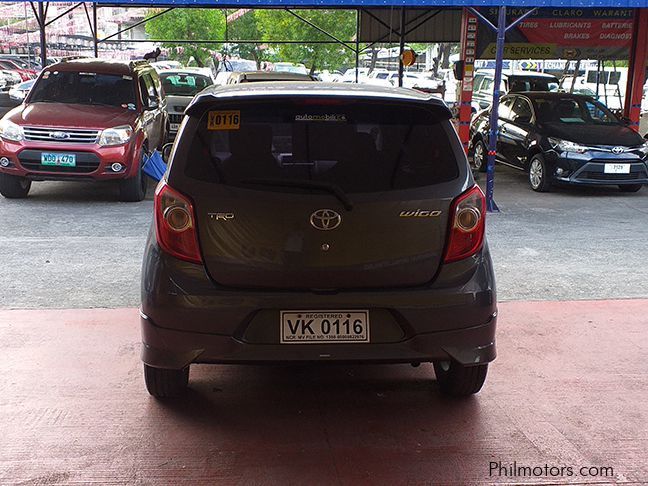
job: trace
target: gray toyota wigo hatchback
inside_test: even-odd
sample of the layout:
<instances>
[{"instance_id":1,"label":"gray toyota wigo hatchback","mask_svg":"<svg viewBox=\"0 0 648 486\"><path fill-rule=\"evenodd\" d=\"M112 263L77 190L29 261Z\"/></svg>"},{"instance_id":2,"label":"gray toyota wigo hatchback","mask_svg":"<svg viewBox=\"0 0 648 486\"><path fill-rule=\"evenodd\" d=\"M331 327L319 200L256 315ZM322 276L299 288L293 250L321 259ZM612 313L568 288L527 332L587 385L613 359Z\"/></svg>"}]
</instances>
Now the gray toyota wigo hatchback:
<instances>
[{"instance_id":1,"label":"gray toyota wigo hatchback","mask_svg":"<svg viewBox=\"0 0 648 486\"><path fill-rule=\"evenodd\" d=\"M189 104L170 158L170 167L155 193L154 218L143 261L141 318L145 383L154 397L176 396L187 387L191 363L343 362L410 363L433 362L440 390L451 395L469 395L480 391L490 362L495 358L496 298L492 264L485 238L485 198L474 182L447 108L440 100L411 90L316 83L256 83L203 91Z\"/></svg>"}]
</instances>

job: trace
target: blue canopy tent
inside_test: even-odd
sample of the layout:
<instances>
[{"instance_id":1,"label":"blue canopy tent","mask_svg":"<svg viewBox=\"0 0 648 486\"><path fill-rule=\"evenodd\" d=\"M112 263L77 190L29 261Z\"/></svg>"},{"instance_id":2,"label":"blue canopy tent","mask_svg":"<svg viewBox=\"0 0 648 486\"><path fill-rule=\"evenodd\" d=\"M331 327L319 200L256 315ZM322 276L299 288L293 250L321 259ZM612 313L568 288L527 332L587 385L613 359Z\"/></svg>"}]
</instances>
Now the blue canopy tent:
<instances>
[{"instance_id":1,"label":"blue canopy tent","mask_svg":"<svg viewBox=\"0 0 648 486\"><path fill-rule=\"evenodd\" d=\"M82 5L86 12L94 39L94 53L98 55L98 44L110 40L116 33L103 39L98 38L96 10L98 6L147 7L166 7L162 11L128 28L132 28L176 8L209 7L222 9L231 8L285 9L294 15L299 16L292 8L313 9L353 9L357 11L357 19L362 9L399 9L400 25L396 28L388 27L399 32L401 53L405 44L405 11L413 9L451 7L461 7L469 10L486 25L496 33L495 74L490 126L487 169L487 211L498 211L494 198L494 173L498 114L503 57L506 32L540 8L573 9L595 8L600 9L637 9L634 22L633 41L630 56L630 73L629 92L626 98L626 112L638 118L637 97L639 91L643 89L643 80L648 50L648 0L95 0L92 4L92 20L86 4L81 2L68 9L66 13ZM40 42L42 62L45 66L47 49L45 33L46 26L57 19L47 21L48 0L29 1L40 28ZM311 24L330 38L330 42L336 42L349 48L355 42L356 68L360 51L358 34L353 41L340 40ZM479 10L484 7L497 8L497 22L492 22ZM527 10L507 24L507 7ZM181 40L177 42L213 43L213 40L195 41ZM400 85L402 81L403 66L399 65ZM357 32L359 35L359 20Z\"/></svg>"}]
</instances>

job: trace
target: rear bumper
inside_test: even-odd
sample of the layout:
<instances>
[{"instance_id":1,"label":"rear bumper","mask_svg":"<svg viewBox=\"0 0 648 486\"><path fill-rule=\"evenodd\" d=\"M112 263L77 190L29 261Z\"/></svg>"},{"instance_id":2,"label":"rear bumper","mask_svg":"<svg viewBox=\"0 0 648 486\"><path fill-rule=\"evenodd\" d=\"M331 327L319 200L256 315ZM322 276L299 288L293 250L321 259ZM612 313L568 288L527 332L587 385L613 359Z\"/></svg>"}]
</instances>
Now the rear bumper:
<instances>
[{"instance_id":1,"label":"rear bumper","mask_svg":"<svg viewBox=\"0 0 648 486\"><path fill-rule=\"evenodd\" d=\"M148 366L179 369L191 363L236 363L312 361L395 362L422 362L452 358L465 365L489 362L495 358L495 335L497 308L492 263L487 248L475 256L465 261L444 265L431 285L413 288L347 291L324 293L300 291L261 291L217 287L209 279L202 266L179 261L161 252L151 238L146 250L142 278L142 359ZM369 309L371 332L371 343L317 344L280 344L280 310L318 310Z\"/></svg>"},{"instance_id":2,"label":"rear bumper","mask_svg":"<svg viewBox=\"0 0 648 486\"><path fill-rule=\"evenodd\" d=\"M142 314L141 320L142 340L142 359L148 366L163 368L180 369L192 363L253 363L276 362L368 362L380 363L426 362L451 358L465 365L472 365L490 362L496 358L495 340L496 314L486 323L464 329L418 334L399 342L387 343L347 344L309 344L305 345L283 344L255 344L243 341L233 336L222 336L179 331L159 327L147 316Z\"/></svg>"}]
</instances>

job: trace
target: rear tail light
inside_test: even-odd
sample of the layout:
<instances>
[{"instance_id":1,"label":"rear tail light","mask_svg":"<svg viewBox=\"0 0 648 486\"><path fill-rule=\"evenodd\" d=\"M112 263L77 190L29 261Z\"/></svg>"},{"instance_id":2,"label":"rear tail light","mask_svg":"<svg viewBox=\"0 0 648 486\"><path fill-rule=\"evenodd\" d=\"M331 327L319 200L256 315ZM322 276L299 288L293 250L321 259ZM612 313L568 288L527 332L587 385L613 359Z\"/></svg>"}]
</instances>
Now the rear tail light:
<instances>
[{"instance_id":1,"label":"rear tail light","mask_svg":"<svg viewBox=\"0 0 648 486\"><path fill-rule=\"evenodd\" d=\"M479 187L476 185L455 199L452 204L450 214L451 218L446 253L444 259L445 263L458 261L474 255L482 248L485 230L485 196Z\"/></svg>"},{"instance_id":2,"label":"rear tail light","mask_svg":"<svg viewBox=\"0 0 648 486\"><path fill-rule=\"evenodd\" d=\"M174 190L162 181L156 189L154 202L157 240L163 251L179 259L194 263L203 264L199 246L195 222L196 220L193 206L189 199Z\"/></svg>"}]
</instances>

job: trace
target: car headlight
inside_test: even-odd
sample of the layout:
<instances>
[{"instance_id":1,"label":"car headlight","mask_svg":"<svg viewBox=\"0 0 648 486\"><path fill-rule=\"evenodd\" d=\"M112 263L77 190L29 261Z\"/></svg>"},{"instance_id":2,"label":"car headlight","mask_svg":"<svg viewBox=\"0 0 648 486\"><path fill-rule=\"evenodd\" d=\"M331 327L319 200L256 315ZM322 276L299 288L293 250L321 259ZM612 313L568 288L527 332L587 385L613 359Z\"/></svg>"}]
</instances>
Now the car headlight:
<instances>
[{"instance_id":1,"label":"car headlight","mask_svg":"<svg viewBox=\"0 0 648 486\"><path fill-rule=\"evenodd\" d=\"M0 137L3 139L16 142L24 140L24 132L22 127L14 123L7 119L0 120Z\"/></svg>"},{"instance_id":2,"label":"car headlight","mask_svg":"<svg viewBox=\"0 0 648 486\"><path fill-rule=\"evenodd\" d=\"M561 152L567 152L582 153L587 152L588 148L574 142L553 138L548 138L549 142L553 148Z\"/></svg>"},{"instance_id":3,"label":"car headlight","mask_svg":"<svg viewBox=\"0 0 648 486\"><path fill-rule=\"evenodd\" d=\"M648 141L646 142L644 142L640 147L639 145L638 150L644 154L644 155L648 155Z\"/></svg>"},{"instance_id":4,"label":"car headlight","mask_svg":"<svg viewBox=\"0 0 648 486\"><path fill-rule=\"evenodd\" d=\"M128 126L120 126L103 130L99 139L98 144L102 146L107 146L120 145L125 143L129 141L133 133L132 127Z\"/></svg>"}]
</instances>

